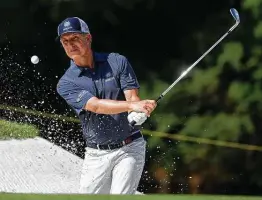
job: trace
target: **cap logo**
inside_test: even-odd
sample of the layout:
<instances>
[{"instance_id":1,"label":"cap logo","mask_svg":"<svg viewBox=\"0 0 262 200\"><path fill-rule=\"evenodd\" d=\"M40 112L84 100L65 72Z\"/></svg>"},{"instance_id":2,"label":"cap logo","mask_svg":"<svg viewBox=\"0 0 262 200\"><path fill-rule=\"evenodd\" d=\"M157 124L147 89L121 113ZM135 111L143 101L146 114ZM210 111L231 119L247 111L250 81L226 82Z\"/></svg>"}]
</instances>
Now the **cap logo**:
<instances>
[{"instance_id":1,"label":"cap logo","mask_svg":"<svg viewBox=\"0 0 262 200\"><path fill-rule=\"evenodd\" d=\"M64 22L64 27L67 27L71 25L69 21L65 21L67 22Z\"/></svg>"}]
</instances>

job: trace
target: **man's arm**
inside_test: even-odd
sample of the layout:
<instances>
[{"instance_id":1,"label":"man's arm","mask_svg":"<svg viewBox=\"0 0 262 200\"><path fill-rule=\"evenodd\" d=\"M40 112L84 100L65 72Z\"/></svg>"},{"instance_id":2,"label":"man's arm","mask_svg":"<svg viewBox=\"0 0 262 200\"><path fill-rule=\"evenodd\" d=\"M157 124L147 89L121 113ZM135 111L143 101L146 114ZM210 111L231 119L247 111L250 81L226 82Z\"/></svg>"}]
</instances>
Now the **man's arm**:
<instances>
[{"instance_id":1,"label":"man's arm","mask_svg":"<svg viewBox=\"0 0 262 200\"><path fill-rule=\"evenodd\" d=\"M153 100L132 101L124 101L105 99L99 99L96 97L91 97L87 102L84 107L84 109L98 114L116 114L129 111L143 112L147 115L150 115L155 106L155 101Z\"/></svg>"},{"instance_id":2,"label":"man's arm","mask_svg":"<svg viewBox=\"0 0 262 200\"><path fill-rule=\"evenodd\" d=\"M132 89L128 90L125 90L124 93L126 100L127 101L131 101L129 102L136 101L140 101L140 99L138 95L138 89ZM130 113L132 110L127 111Z\"/></svg>"},{"instance_id":3,"label":"man's arm","mask_svg":"<svg viewBox=\"0 0 262 200\"><path fill-rule=\"evenodd\" d=\"M124 101L113 100L107 99L99 99L96 97L91 97L93 98L89 99L84 108L84 109L95 113L102 114L116 114L129 111L130 110L132 110L132 106L130 102Z\"/></svg>"},{"instance_id":4,"label":"man's arm","mask_svg":"<svg viewBox=\"0 0 262 200\"><path fill-rule=\"evenodd\" d=\"M127 101L140 101L140 99L138 93L138 89L131 89L129 90L125 90L124 93L126 100Z\"/></svg>"},{"instance_id":5,"label":"man's arm","mask_svg":"<svg viewBox=\"0 0 262 200\"><path fill-rule=\"evenodd\" d=\"M136 101L130 102L132 101L121 101L106 99L99 99L90 93L89 91L85 90L66 80L61 80L57 86L57 90L61 97L63 97L69 105L73 107L75 111L80 115L81 111L86 110L96 113L101 114L116 114L129 111L146 112L149 116L149 112L154 105L154 101L150 100Z\"/></svg>"}]
</instances>

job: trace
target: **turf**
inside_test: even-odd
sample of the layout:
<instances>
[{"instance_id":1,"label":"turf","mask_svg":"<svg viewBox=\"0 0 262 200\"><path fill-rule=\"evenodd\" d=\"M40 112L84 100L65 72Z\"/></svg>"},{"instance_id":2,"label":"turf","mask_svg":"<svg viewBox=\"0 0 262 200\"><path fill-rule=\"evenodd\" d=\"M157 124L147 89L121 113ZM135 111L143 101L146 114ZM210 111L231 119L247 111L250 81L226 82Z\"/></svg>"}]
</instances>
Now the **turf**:
<instances>
[{"instance_id":1,"label":"turf","mask_svg":"<svg viewBox=\"0 0 262 200\"><path fill-rule=\"evenodd\" d=\"M19 194L1 193L0 196L0 200L51 200L49 199L56 200L261 200L262 198L262 197L239 196L225 196L205 195L72 195L74 194L68 195L56 195L52 194L48 195L38 194Z\"/></svg>"},{"instance_id":2,"label":"turf","mask_svg":"<svg viewBox=\"0 0 262 200\"><path fill-rule=\"evenodd\" d=\"M0 119L0 138L1 140L12 139L20 139L33 138L39 135L39 131L35 126L23 123L23 124L18 123L16 122L12 122Z\"/></svg>"}]
</instances>

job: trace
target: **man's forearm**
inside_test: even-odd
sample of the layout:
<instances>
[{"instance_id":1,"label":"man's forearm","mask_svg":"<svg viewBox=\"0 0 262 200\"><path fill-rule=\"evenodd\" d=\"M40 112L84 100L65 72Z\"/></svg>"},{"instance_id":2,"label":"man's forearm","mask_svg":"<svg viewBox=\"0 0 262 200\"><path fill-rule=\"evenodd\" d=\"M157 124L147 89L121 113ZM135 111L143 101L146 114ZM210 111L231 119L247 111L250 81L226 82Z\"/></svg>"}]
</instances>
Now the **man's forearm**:
<instances>
[{"instance_id":1,"label":"man's forearm","mask_svg":"<svg viewBox=\"0 0 262 200\"><path fill-rule=\"evenodd\" d=\"M126 97L126 101L132 102L133 101L140 101L140 99L137 95L133 95L133 96ZM133 111L131 110L128 111L129 113Z\"/></svg>"},{"instance_id":2,"label":"man's forearm","mask_svg":"<svg viewBox=\"0 0 262 200\"><path fill-rule=\"evenodd\" d=\"M126 101L132 101L130 102L135 101L140 101L140 98L137 96L133 96L131 97L126 99Z\"/></svg>"},{"instance_id":3,"label":"man's forearm","mask_svg":"<svg viewBox=\"0 0 262 200\"><path fill-rule=\"evenodd\" d=\"M140 99L138 93L138 89L130 89L132 90L128 90L124 91L125 97L127 102L128 101L140 101Z\"/></svg>"},{"instance_id":4,"label":"man's forearm","mask_svg":"<svg viewBox=\"0 0 262 200\"><path fill-rule=\"evenodd\" d=\"M86 104L85 109L99 114L116 114L124 112L127 112L131 110L131 102L125 101L121 101L106 99L98 99L90 101Z\"/></svg>"}]
</instances>

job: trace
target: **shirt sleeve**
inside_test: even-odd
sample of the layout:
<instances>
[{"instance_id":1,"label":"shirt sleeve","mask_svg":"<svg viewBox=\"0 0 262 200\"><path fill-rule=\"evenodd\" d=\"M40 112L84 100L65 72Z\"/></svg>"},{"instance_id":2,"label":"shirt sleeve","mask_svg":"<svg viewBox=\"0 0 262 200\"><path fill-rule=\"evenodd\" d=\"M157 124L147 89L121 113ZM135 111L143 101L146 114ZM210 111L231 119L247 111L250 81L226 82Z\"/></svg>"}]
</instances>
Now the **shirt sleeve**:
<instances>
[{"instance_id":1,"label":"shirt sleeve","mask_svg":"<svg viewBox=\"0 0 262 200\"><path fill-rule=\"evenodd\" d=\"M120 81L121 89L124 90L140 88L140 86L134 71L131 65L128 60L125 56L119 55L120 59Z\"/></svg>"},{"instance_id":2,"label":"shirt sleeve","mask_svg":"<svg viewBox=\"0 0 262 200\"><path fill-rule=\"evenodd\" d=\"M72 107L78 115L83 111L86 104L89 99L94 96L88 91L83 89L71 82L63 80L60 80L57 85L57 91L60 96L66 101L68 105Z\"/></svg>"}]
</instances>

